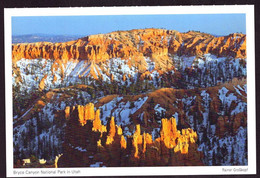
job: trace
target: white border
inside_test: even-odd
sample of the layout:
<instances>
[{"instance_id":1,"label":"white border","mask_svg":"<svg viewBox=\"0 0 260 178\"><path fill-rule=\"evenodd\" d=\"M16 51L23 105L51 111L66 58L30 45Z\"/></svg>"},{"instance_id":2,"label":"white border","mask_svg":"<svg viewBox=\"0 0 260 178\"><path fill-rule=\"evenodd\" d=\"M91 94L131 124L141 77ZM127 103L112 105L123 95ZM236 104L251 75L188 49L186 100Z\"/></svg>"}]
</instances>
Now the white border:
<instances>
[{"instance_id":1,"label":"white border","mask_svg":"<svg viewBox=\"0 0 260 178\"><path fill-rule=\"evenodd\" d=\"M5 95L6 107L6 158L7 177L21 176L19 177L54 176L96 176L100 175L107 176L113 176L118 175L122 176L127 175L206 175L245 174L256 174L256 129L255 90L255 56L254 33L254 5L240 5L224 6L185 6L143 7L103 7L81 8L36 8L4 9L5 33L5 81L6 91ZM246 13L246 19L247 51L247 96L248 100L247 104L248 114L248 166L216 166L172 167L131 167L127 168L123 167L117 168L60 168L56 169L52 168L40 169L13 169L13 127L12 122L13 118L12 111L12 67L11 44L11 16L62 16L93 15L124 15L159 14L219 14L223 13ZM37 171L41 172L41 170L60 170L71 171L71 174L26 174L20 175L14 174L14 171L24 171L25 173L29 171ZM244 172L234 172L236 171L226 172L222 171L222 168L230 169L243 168L243 169L248 168L248 171ZM79 170L80 174L72 174L73 170Z\"/></svg>"}]
</instances>

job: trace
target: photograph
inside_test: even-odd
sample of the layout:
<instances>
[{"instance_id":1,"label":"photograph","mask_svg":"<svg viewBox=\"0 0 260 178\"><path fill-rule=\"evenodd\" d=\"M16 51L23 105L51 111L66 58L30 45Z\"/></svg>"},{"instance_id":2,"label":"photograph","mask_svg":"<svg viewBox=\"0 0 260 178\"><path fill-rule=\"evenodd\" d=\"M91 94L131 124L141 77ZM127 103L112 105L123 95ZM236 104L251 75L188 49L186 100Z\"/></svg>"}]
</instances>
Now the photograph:
<instances>
[{"instance_id":1,"label":"photograph","mask_svg":"<svg viewBox=\"0 0 260 178\"><path fill-rule=\"evenodd\" d=\"M139 167L174 168L183 167L188 168L221 167L222 173L247 173L249 164L249 130L248 123L254 124L256 118L248 116L249 103L247 88L254 91L253 83L248 83L248 73L254 65L248 66L248 61L255 58L249 57L247 36L250 31L247 27L248 18L245 12L238 13L226 12L214 13L197 11L193 13L187 10L182 13L149 13L130 13L120 14L124 8L113 8L119 13L100 13L92 14L93 8L86 8L91 13L61 14L40 15L32 13L28 14L10 15L9 54L11 58L7 58L10 71L8 77L9 87L10 117L9 138L11 157L12 173L17 176L22 175L44 175L45 173L66 174L70 168L78 168L75 173L83 168L94 168L99 171L111 168L134 168ZM238 166L237 170L229 166Z\"/></svg>"}]
</instances>

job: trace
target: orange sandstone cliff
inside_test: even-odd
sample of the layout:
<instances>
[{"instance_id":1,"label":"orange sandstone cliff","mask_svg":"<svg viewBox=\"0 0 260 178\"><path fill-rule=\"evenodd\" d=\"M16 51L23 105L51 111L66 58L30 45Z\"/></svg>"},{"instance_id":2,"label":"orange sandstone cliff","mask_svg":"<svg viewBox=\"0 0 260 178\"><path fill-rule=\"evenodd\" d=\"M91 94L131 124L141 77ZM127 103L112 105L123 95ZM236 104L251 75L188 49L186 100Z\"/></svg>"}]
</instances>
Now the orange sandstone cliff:
<instances>
[{"instance_id":1,"label":"orange sandstone cliff","mask_svg":"<svg viewBox=\"0 0 260 178\"><path fill-rule=\"evenodd\" d=\"M202 33L191 31L186 33L182 33L173 30L155 29L139 29L141 30L120 31L104 34L92 35L73 41L61 43L40 42L34 43L28 43L12 44L12 59L14 62L23 58L29 59L42 58L48 59L61 60L65 62L70 59L88 60L95 61L96 63L104 61L104 60L117 57L130 59L140 63L141 66L144 57L150 57L157 60L167 60L169 55L200 55L210 53L220 56L230 56L238 58L246 58L246 35L234 33L227 36L215 37L209 34Z\"/></svg>"}]
</instances>

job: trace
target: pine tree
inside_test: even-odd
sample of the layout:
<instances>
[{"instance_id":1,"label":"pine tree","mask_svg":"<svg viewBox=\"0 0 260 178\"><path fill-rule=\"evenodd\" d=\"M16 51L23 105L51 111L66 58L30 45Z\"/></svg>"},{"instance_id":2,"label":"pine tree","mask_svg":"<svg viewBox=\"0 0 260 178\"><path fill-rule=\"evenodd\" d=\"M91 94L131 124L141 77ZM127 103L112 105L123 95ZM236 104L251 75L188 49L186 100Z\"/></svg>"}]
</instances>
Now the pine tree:
<instances>
[{"instance_id":1,"label":"pine tree","mask_svg":"<svg viewBox=\"0 0 260 178\"><path fill-rule=\"evenodd\" d=\"M227 147L225 143L222 145L221 151L222 157L222 162L225 162L226 157L228 153Z\"/></svg>"},{"instance_id":2,"label":"pine tree","mask_svg":"<svg viewBox=\"0 0 260 178\"><path fill-rule=\"evenodd\" d=\"M222 155L221 153L219 141L217 139L217 144L216 148L217 146L216 159L216 165L221 165Z\"/></svg>"},{"instance_id":3,"label":"pine tree","mask_svg":"<svg viewBox=\"0 0 260 178\"><path fill-rule=\"evenodd\" d=\"M231 156L230 164L232 165L236 165L235 162L235 158L234 149L232 145L231 150L230 158Z\"/></svg>"},{"instance_id":4,"label":"pine tree","mask_svg":"<svg viewBox=\"0 0 260 178\"><path fill-rule=\"evenodd\" d=\"M212 160L212 165L215 166L216 164L216 155L214 150L213 149Z\"/></svg>"},{"instance_id":5,"label":"pine tree","mask_svg":"<svg viewBox=\"0 0 260 178\"><path fill-rule=\"evenodd\" d=\"M150 100L150 106L152 110L155 106L155 102L152 96Z\"/></svg>"},{"instance_id":6,"label":"pine tree","mask_svg":"<svg viewBox=\"0 0 260 178\"><path fill-rule=\"evenodd\" d=\"M130 103L130 109L134 108L135 106L134 102L132 100Z\"/></svg>"}]
</instances>

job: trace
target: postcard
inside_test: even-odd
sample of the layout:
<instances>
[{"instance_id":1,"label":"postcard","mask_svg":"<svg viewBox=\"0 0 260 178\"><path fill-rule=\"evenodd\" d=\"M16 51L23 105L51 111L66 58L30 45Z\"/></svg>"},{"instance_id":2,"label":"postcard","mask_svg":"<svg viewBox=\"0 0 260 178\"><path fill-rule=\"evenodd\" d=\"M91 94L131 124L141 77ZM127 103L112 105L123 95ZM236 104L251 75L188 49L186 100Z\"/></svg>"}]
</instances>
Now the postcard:
<instances>
[{"instance_id":1,"label":"postcard","mask_svg":"<svg viewBox=\"0 0 260 178\"><path fill-rule=\"evenodd\" d=\"M29 8L5 9L5 44L6 124L7 176L13 177L60 176L149 175L197 175L256 174L256 139L254 29L254 5L233 5L231 6L176 6L154 7L105 7L71 8Z\"/></svg>"}]
</instances>

